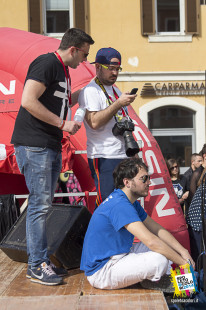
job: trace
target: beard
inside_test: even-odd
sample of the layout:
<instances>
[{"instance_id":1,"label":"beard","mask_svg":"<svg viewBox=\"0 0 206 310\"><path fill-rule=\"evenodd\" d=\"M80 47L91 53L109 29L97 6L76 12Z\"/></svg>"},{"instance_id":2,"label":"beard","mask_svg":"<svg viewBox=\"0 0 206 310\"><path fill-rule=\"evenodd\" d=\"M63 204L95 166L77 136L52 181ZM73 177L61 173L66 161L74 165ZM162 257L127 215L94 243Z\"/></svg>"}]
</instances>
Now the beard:
<instances>
[{"instance_id":1,"label":"beard","mask_svg":"<svg viewBox=\"0 0 206 310\"><path fill-rule=\"evenodd\" d=\"M102 72L101 70L98 75L98 77L102 84L107 86L111 86L116 82L117 78L117 76L116 75L112 75L107 78L106 78Z\"/></svg>"}]
</instances>

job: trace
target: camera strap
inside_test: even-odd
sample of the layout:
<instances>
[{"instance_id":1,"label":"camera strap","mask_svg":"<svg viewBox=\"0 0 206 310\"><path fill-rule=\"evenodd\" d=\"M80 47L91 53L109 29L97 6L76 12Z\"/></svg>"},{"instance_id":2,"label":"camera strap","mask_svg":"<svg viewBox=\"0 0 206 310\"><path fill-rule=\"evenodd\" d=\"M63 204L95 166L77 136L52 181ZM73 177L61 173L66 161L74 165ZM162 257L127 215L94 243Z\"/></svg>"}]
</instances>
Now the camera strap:
<instances>
[{"instance_id":1,"label":"camera strap","mask_svg":"<svg viewBox=\"0 0 206 310\"><path fill-rule=\"evenodd\" d=\"M109 95L106 90L104 86L100 81L97 76L95 79L95 83L101 88L105 95L108 100L110 106L113 103L114 101ZM121 109L123 117L129 118L132 121L128 114L128 112L122 107ZM113 86L112 85L113 92L116 99L116 101L119 97ZM116 115L114 115L116 123L117 121L118 123L118 116Z\"/></svg>"}]
</instances>

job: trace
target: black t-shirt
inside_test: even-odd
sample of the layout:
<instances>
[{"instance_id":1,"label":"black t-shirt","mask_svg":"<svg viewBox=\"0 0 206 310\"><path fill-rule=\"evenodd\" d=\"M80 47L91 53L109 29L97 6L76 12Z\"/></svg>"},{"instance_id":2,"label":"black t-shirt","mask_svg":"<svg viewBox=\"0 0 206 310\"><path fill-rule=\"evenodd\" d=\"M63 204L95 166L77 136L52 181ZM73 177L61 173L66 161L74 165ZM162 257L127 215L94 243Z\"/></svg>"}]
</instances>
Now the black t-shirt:
<instances>
[{"instance_id":1,"label":"black t-shirt","mask_svg":"<svg viewBox=\"0 0 206 310\"><path fill-rule=\"evenodd\" d=\"M172 180L173 187L176 194L178 198L179 200L185 192L186 190L186 182L184 181L186 181L181 175L180 178L176 180Z\"/></svg>"},{"instance_id":2,"label":"black t-shirt","mask_svg":"<svg viewBox=\"0 0 206 310\"><path fill-rule=\"evenodd\" d=\"M183 176L186 180L186 190L189 191L190 187L191 178L193 173L193 171L191 167L183 174Z\"/></svg>"},{"instance_id":3,"label":"black t-shirt","mask_svg":"<svg viewBox=\"0 0 206 310\"><path fill-rule=\"evenodd\" d=\"M47 109L60 117L60 118L65 119L67 114L69 101L68 101L67 84L64 69L61 63L53 53L49 53L37 57L30 65L25 82L29 79L35 80L41 82L46 86L46 90L39 99L39 100ZM21 106L17 116L11 142L13 144L38 147L47 147L59 151L61 150L61 142L63 135L61 130L57 127L46 123L34 117L25 109Z\"/></svg>"}]
</instances>

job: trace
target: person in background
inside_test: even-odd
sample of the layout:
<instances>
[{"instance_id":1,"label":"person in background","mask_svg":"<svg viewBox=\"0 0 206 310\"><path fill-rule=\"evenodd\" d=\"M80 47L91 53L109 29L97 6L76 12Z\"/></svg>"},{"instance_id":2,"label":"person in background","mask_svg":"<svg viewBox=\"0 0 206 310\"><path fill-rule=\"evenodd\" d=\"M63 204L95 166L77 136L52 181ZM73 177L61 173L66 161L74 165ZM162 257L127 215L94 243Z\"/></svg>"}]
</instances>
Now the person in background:
<instances>
[{"instance_id":1,"label":"person in background","mask_svg":"<svg viewBox=\"0 0 206 310\"><path fill-rule=\"evenodd\" d=\"M120 135L114 136L112 129L116 123L116 121L121 122L128 114L126 107L134 101L137 95L131 95L127 92L122 94L114 84L116 82L119 72L122 70L121 65L121 54L115 49L110 47L108 48L102 48L97 52L95 62L96 74L96 78L91 81L81 92L78 100L80 107L86 108L86 112L84 122L87 138L87 153L88 161L92 176L94 178L97 194L96 207L114 190L114 186L112 174L114 169L121 160L126 157L124 138Z\"/></svg>"},{"instance_id":2,"label":"person in background","mask_svg":"<svg viewBox=\"0 0 206 310\"><path fill-rule=\"evenodd\" d=\"M205 184L206 164L206 144L204 144L202 149L199 154L203 157L203 161L201 166L194 171L191 178L190 188L188 200L189 200L189 207L187 216L186 220L188 225L188 229L190 238L190 242L191 254L196 263L202 250L203 250L201 246L202 242L202 215L201 209L202 205L203 193L205 192L204 185L202 187L202 183ZM203 207L206 209L206 206ZM206 196L205 201L206 203Z\"/></svg>"},{"instance_id":3,"label":"person in background","mask_svg":"<svg viewBox=\"0 0 206 310\"><path fill-rule=\"evenodd\" d=\"M169 172L173 186L173 187L178 199L184 214L184 203L188 196L189 192L190 191L186 191L186 179L181 176L180 175L180 170L179 165L176 159L172 158L171 158L166 161L166 162Z\"/></svg>"},{"instance_id":4,"label":"person in background","mask_svg":"<svg viewBox=\"0 0 206 310\"><path fill-rule=\"evenodd\" d=\"M14 145L18 166L22 174L24 174L29 193L26 223L26 230L28 261L27 278L34 282L46 285L57 285L63 282L62 277L68 273L64 268L58 268L50 261L47 248L46 217L51 206L62 165L61 147L61 142L64 130L73 136L80 129L81 123L74 121L66 121L68 107L77 103L79 91L71 94L71 82L68 67L76 69L80 63L86 60L89 53L90 45L94 43L93 39L83 31L75 28L72 28L67 30L63 36L57 51L39 56L30 64L26 78L19 112L17 116L11 141Z\"/></svg>"},{"instance_id":5,"label":"person in background","mask_svg":"<svg viewBox=\"0 0 206 310\"><path fill-rule=\"evenodd\" d=\"M203 171L206 166L206 144L204 144L201 151L200 151L199 155L203 158L202 163L193 173L190 182L190 186L188 200L189 204L190 204L195 193L199 185L198 186L198 182Z\"/></svg>"},{"instance_id":6,"label":"person in background","mask_svg":"<svg viewBox=\"0 0 206 310\"><path fill-rule=\"evenodd\" d=\"M183 178L185 178L186 184L186 191L189 191L190 189L190 184L192 175L195 170L201 166L203 162L203 158L200 154L196 153L193 153L191 156L191 165L189 169L183 174ZM188 198L186 199L185 200L185 217L186 217L188 212L189 206L189 202Z\"/></svg>"},{"instance_id":7,"label":"person in background","mask_svg":"<svg viewBox=\"0 0 206 310\"><path fill-rule=\"evenodd\" d=\"M84 271L90 284L96 288L103 289L119 289L139 282L144 288L157 289L161 289L166 292L171 290L174 291L169 275L164 275L168 272L171 262L181 265L186 263L190 259L194 268L194 263L188 251L166 230L149 216L141 206L137 199L148 195L150 182L150 178L148 174L148 167L139 159L134 157L123 160L115 169L113 175L114 177L115 189L107 198L94 212L91 219L85 236L81 260L80 269ZM133 244L134 236L141 241Z\"/></svg>"}]
</instances>

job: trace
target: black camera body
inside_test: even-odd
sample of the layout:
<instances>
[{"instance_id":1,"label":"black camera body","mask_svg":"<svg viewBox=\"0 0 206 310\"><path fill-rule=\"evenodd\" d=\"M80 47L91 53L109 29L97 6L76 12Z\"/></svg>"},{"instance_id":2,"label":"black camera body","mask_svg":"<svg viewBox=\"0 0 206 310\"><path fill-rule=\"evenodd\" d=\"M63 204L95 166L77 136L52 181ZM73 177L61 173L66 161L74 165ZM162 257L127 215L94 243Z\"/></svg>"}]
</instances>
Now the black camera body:
<instances>
[{"instance_id":1,"label":"black camera body","mask_svg":"<svg viewBox=\"0 0 206 310\"><path fill-rule=\"evenodd\" d=\"M132 132L134 131L134 124L133 122L128 120L124 120L123 122L116 122L113 128L112 127L112 132L114 136L119 136L119 135L124 137L125 144L125 148L126 154L128 157L132 157L139 152L139 147L137 143L134 139Z\"/></svg>"},{"instance_id":2,"label":"black camera body","mask_svg":"<svg viewBox=\"0 0 206 310\"><path fill-rule=\"evenodd\" d=\"M116 122L113 128L112 127L112 132L114 136L123 135L125 131L134 131L134 126L133 122L126 120L122 122Z\"/></svg>"}]
</instances>

